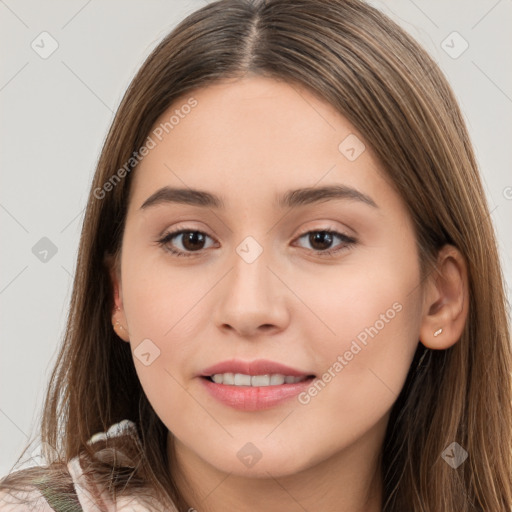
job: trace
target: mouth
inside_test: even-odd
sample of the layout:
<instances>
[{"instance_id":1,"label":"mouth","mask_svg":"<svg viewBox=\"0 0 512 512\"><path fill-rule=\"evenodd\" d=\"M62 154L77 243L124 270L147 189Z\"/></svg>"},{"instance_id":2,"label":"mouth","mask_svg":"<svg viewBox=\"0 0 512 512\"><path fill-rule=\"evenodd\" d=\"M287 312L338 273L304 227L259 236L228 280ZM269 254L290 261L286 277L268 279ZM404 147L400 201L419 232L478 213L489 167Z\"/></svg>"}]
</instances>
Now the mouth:
<instances>
[{"instance_id":1,"label":"mouth","mask_svg":"<svg viewBox=\"0 0 512 512\"><path fill-rule=\"evenodd\" d=\"M314 375L292 376L293 375L275 374L252 375L237 373L231 373L217 373L210 376L202 377L213 383L217 384L241 387L259 387L280 386L286 384L294 384L302 382L315 377Z\"/></svg>"},{"instance_id":2,"label":"mouth","mask_svg":"<svg viewBox=\"0 0 512 512\"><path fill-rule=\"evenodd\" d=\"M317 376L313 374L301 371L272 361L260 360L249 362L237 360L230 360L213 366L205 370L199 376L207 392L219 402L232 408L243 411L258 411L276 407L285 403L306 389Z\"/></svg>"},{"instance_id":3,"label":"mouth","mask_svg":"<svg viewBox=\"0 0 512 512\"><path fill-rule=\"evenodd\" d=\"M258 385L277 385L285 383L293 383L292 378L298 378L302 379L311 376L310 372L300 370L274 361L261 359L257 360L247 361L236 359L232 359L218 363L203 370L203 372L199 375L211 378L214 382L232 385L242 385L253 386L253 378ZM273 379L274 384L266 383L268 378ZM284 379L282 383L280 379Z\"/></svg>"}]
</instances>

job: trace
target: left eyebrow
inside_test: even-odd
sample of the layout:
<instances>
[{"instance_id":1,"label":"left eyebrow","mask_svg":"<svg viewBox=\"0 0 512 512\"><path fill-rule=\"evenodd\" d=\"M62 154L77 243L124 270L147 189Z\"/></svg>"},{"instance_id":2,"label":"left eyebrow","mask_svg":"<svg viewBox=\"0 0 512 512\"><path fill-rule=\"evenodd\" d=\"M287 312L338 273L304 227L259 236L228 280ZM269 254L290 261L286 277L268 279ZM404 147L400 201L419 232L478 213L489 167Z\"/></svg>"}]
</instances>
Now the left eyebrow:
<instances>
[{"instance_id":1,"label":"left eyebrow","mask_svg":"<svg viewBox=\"0 0 512 512\"><path fill-rule=\"evenodd\" d=\"M302 188L288 191L281 196L276 196L275 203L280 209L293 208L336 199L353 200L358 201L375 208L379 208L374 200L369 196L361 192L354 188L343 185L334 185L330 186ZM143 209L163 203L177 203L219 209L225 209L225 203L223 198L212 193L200 190L187 188L172 188L167 186L158 190L145 200L141 207Z\"/></svg>"},{"instance_id":2,"label":"left eyebrow","mask_svg":"<svg viewBox=\"0 0 512 512\"><path fill-rule=\"evenodd\" d=\"M343 185L334 185L330 186L304 188L288 191L281 197L277 197L277 204L282 208L296 208L305 205L322 202L335 199L356 200L375 208L379 208L374 200L369 196L361 192L354 188Z\"/></svg>"}]
</instances>

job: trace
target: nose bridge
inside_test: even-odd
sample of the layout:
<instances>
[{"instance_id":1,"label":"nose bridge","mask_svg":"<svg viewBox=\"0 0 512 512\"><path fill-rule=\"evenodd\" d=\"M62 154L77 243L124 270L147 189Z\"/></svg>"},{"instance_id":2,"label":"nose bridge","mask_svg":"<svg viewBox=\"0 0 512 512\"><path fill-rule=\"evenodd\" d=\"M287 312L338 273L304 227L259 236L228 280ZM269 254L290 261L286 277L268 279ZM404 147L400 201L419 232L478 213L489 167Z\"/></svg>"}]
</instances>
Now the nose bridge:
<instances>
[{"instance_id":1,"label":"nose bridge","mask_svg":"<svg viewBox=\"0 0 512 512\"><path fill-rule=\"evenodd\" d=\"M263 307L265 302L271 298L272 292L270 288L275 283L271 283L269 278L271 274L268 268L270 255L268 249L264 250L263 245L256 241L254 237L248 235L236 248L233 260L233 269L229 278L229 295L246 304L246 308L252 301L254 306Z\"/></svg>"}]
</instances>

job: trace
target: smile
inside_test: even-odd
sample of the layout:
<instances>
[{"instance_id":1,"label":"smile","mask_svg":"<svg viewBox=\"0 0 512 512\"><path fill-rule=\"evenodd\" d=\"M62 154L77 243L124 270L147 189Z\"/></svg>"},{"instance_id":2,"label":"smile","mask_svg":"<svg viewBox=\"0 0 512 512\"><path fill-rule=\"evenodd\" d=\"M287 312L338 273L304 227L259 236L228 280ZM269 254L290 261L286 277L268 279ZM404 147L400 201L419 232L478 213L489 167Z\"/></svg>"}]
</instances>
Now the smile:
<instances>
[{"instance_id":1,"label":"smile","mask_svg":"<svg viewBox=\"0 0 512 512\"><path fill-rule=\"evenodd\" d=\"M264 387L278 385L298 383L307 379L307 376L288 376L281 374L251 375L236 373L218 373L209 377L214 383L219 384L239 386Z\"/></svg>"}]
</instances>

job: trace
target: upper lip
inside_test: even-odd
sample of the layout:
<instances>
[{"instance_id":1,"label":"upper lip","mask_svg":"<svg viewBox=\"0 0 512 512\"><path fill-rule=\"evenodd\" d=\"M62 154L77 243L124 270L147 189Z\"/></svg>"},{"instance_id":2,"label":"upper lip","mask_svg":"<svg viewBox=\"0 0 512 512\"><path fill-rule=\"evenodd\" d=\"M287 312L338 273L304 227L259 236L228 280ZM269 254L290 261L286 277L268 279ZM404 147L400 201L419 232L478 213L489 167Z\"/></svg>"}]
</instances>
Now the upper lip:
<instances>
[{"instance_id":1,"label":"upper lip","mask_svg":"<svg viewBox=\"0 0 512 512\"><path fill-rule=\"evenodd\" d=\"M238 374L253 375L280 374L287 376L292 376L299 377L312 375L311 373L305 372L273 361L261 359L252 361L246 361L233 359L215 364L203 370L200 375L205 377L209 377L216 374L231 373Z\"/></svg>"}]
</instances>

